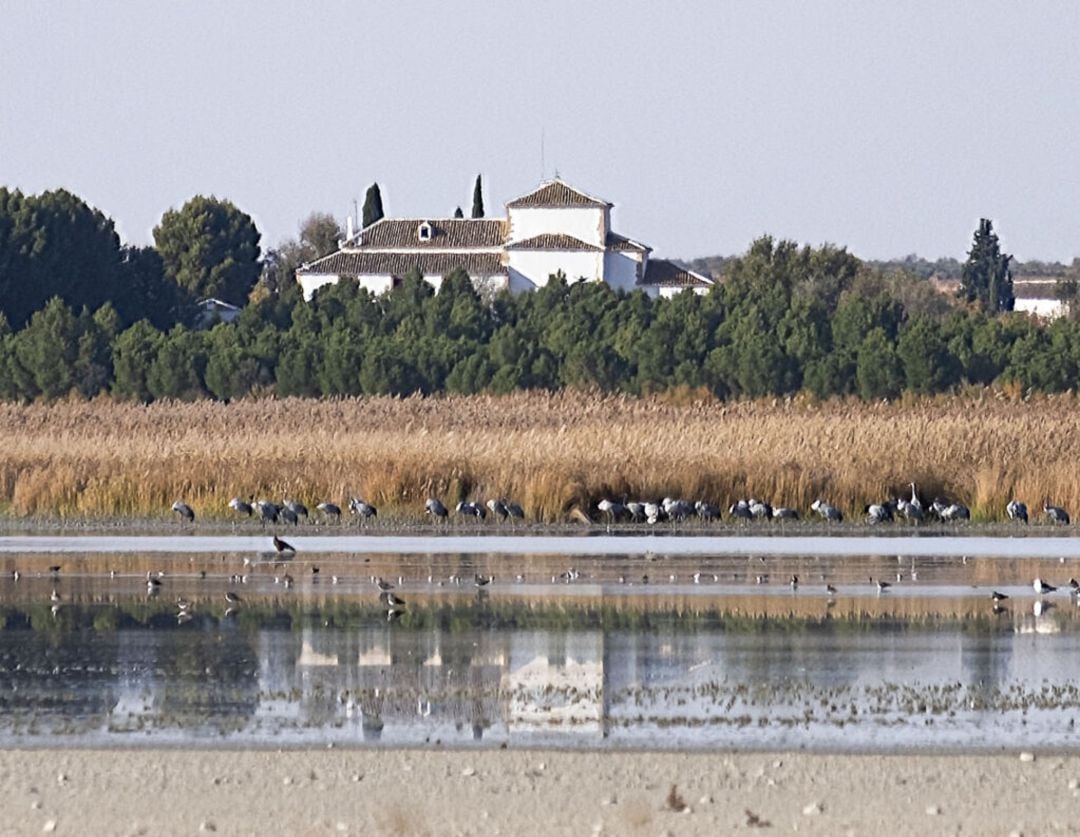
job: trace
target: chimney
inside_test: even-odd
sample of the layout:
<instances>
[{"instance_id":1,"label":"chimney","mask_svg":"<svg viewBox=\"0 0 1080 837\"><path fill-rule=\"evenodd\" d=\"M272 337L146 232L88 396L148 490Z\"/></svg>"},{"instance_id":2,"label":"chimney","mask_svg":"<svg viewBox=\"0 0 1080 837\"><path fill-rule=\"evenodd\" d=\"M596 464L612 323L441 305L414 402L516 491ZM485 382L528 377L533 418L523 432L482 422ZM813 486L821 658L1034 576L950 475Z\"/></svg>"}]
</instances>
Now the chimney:
<instances>
[{"instance_id":1,"label":"chimney","mask_svg":"<svg viewBox=\"0 0 1080 837\"><path fill-rule=\"evenodd\" d=\"M354 234L354 220L352 215L347 216L347 222L346 239L347 241L352 239Z\"/></svg>"}]
</instances>

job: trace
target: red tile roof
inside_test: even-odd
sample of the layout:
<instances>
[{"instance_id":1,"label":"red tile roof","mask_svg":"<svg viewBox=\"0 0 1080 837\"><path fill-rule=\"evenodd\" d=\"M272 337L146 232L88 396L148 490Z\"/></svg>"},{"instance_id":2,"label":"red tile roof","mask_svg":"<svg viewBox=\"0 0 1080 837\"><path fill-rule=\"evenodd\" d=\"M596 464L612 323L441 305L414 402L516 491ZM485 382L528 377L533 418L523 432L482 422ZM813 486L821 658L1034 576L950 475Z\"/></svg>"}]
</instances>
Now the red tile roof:
<instances>
[{"instance_id":1,"label":"red tile roof","mask_svg":"<svg viewBox=\"0 0 1080 837\"><path fill-rule=\"evenodd\" d=\"M610 207L612 204L573 188L561 180L556 179L544 183L534 191L507 203L507 208L530 207L545 207L549 208L568 207Z\"/></svg>"},{"instance_id":2,"label":"red tile roof","mask_svg":"<svg viewBox=\"0 0 1080 837\"><path fill-rule=\"evenodd\" d=\"M572 236L565 234L546 233L506 245L506 250L545 250L568 251L599 251L603 249L598 246L589 244Z\"/></svg>"}]
</instances>

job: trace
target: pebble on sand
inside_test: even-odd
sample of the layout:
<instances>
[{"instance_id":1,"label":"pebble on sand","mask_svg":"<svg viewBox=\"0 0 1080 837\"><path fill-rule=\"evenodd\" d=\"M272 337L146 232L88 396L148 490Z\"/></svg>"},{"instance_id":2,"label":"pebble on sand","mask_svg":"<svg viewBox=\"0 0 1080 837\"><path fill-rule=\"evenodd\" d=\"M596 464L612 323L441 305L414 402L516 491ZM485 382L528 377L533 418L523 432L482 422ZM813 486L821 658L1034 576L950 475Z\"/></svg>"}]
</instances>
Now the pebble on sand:
<instances>
[{"instance_id":1,"label":"pebble on sand","mask_svg":"<svg viewBox=\"0 0 1080 837\"><path fill-rule=\"evenodd\" d=\"M465 777L471 777L476 775L476 769L470 766L463 769L461 775Z\"/></svg>"},{"instance_id":2,"label":"pebble on sand","mask_svg":"<svg viewBox=\"0 0 1080 837\"><path fill-rule=\"evenodd\" d=\"M926 813L931 816L935 816L940 815L941 811L940 807L936 805L931 805L926 808Z\"/></svg>"},{"instance_id":3,"label":"pebble on sand","mask_svg":"<svg viewBox=\"0 0 1080 837\"><path fill-rule=\"evenodd\" d=\"M820 803L815 802L805 806L802 810L802 813L807 816L813 816L822 813L823 808Z\"/></svg>"},{"instance_id":4,"label":"pebble on sand","mask_svg":"<svg viewBox=\"0 0 1080 837\"><path fill-rule=\"evenodd\" d=\"M42 829L42 831L46 833L50 833L55 831L57 826L57 822L55 819L51 819L46 821Z\"/></svg>"},{"instance_id":5,"label":"pebble on sand","mask_svg":"<svg viewBox=\"0 0 1080 837\"><path fill-rule=\"evenodd\" d=\"M1034 753L1028 752L1022 752L1019 757L1021 762L1031 762L1035 761L1035 757Z\"/></svg>"}]
</instances>

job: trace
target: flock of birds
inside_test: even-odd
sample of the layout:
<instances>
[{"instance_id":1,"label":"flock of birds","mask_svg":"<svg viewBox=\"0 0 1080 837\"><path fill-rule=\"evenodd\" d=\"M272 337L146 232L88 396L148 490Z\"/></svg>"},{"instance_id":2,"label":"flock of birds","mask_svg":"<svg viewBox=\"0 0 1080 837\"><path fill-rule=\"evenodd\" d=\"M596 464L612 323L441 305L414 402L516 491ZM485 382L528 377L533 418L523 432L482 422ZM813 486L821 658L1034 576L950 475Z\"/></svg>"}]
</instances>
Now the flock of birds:
<instances>
[{"instance_id":1,"label":"flock of birds","mask_svg":"<svg viewBox=\"0 0 1080 837\"><path fill-rule=\"evenodd\" d=\"M722 520L724 513L721 506L704 500L692 501L667 497L658 502L601 499L596 508L608 525L624 522L654 524L664 521L676 523L695 518L705 522ZM958 502L945 502L938 498L927 505L921 500L915 483L910 483L911 498L898 497L864 507L864 520L873 526L902 519L916 524L926 521L953 522L970 520L971 514L967 506ZM246 500L235 496L227 506L239 515L257 518L263 524L296 524L311 518L307 505L293 499L286 499L278 503L252 496ZM460 501L452 512L458 519L483 521L489 516L498 521L523 521L526 515L520 503L501 498L483 501ZM734 521L785 521L802 519L796 509L751 498L737 500L727 508L727 517ZM810 512L828 523L842 523L846 517L838 507L820 498L811 503ZM362 523L378 516L377 507L361 498L351 497L346 504L347 511ZM449 522L451 510L437 498L427 498L423 512L437 522ZM1070 524L1070 515L1063 507L1044 502L1041 510L1052 524ZM1027 524L1030 520L1027 504L1014 499L1005 506L1008 519ZM340 505L324 500L314 506L326 521L341 522L343 511ZM187 522L194 522L197 513L188 503L177 499L170 509Z\"/></svg>"},{"instance_id":2,"label":"flock of birds","mask_svg":"<svg viewBox=\"0 0 1080 837\"><path fill-rule=\"evenodd\" d=\"M722 514L721 506L701 500L695 502L667 497L658 503L643 501L614 501L605 498L597 504L598 511L612 524L622 521L653 524L666 520L676 522L695 517L707 521L721 520ZM955 522L972 518L969 507L957 502L946 503L938 497L928 505L921 500L915 483L910 483L911 498L899 497L865 506L865 521L873 526L902 519L918 524L925 521ZM775 506L760 499L738 499L726 511L731 520L800 520L799 511L787 506ZM810 511L828 523L842 523L845 515L838 507L820 498L811 503ZM1070 516L1062 507L1043 502L1043 512L1053 524L1070 524ZM1008 519L1029 523L1027 504L1014 499L1006 505Z\"/></svg>"}]
</instances>

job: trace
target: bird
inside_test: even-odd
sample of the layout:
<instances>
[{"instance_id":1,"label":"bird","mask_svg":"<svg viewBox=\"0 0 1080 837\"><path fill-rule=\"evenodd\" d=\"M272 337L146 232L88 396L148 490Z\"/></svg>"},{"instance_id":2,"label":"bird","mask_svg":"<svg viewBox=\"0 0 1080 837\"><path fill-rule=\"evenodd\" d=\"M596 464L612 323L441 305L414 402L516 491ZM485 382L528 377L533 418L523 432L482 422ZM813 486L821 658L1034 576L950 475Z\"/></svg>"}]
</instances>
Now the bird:
<instances>
[{"instance_id":1,"label":"bird","mask_svg":"<svg viewBox=\"0 0 1080 837\"><path fill-rule=\"evenodd\" d=\"M299 522L299 515L291 508L287 506L284 506L279 509L279 517L282 522L296 526Z\"/></svg>"},{"instance_id":2,"label":"bird","mask_svg":"<svg viewBox=\"0 0 1080 837\"><path fill-rule=\"evenodd\" d=\"M296 550L293 546L275 535L272 541L275 551L279 554L295 554Z\"/></svg>"},{"instance_id":3,"label":"bird","mask_svg":"<svg viewBox=\"0 0 1080 837\"><path fill-rule=\"evenodd\" d=\"M770 519L773 513L773 509L768 503L752 498L748 501L748 506L751 514L754 519Z\"/></svg>"},{"instance_id":4,"label":"bird","mask_svg":"<svg viewBox=\"0 0 1080 837\"><path fill-rule=\"evenodd\" d=\"M965 505L958 503L953 503L944 507L939 513L940 518L946 522L953 522L959 520L970 520L970 510Z\"/></svg>"},{"instance_id":5,"label":"bird","mask_svg":"<svg viewBox=\"0 0 1080 837\"><path fill-rule=\"evenodd\" d=\"M57 576L60 572L63 566L59 565L53 565L48 568L49 573L53 576Z\"/></svg>"},{"instance_id":6,"label":"bird","mask_svg":"<svg viewBox=\"0 0 1080 837\"><path fill-rule=\"evenodd\" d=\"M177 596L176 600L176 604L178 609L181 613L185 613L189 611L191 607L191 602L187 600L180 596Z\"/></svg>"},{"instance_id":7,"label":"bird","mask_svg":"<svg viewBox=\"0 0 1080 837\"><path fill-rule=\"evenodd\" d=\"M241 597L233 591L226 591L224 594L225 601L230 605L235 605L241 603L242 601Z\"/></svg>"},{"instance_id":8,"label":"bird","mask_svg":"<svg viewBox=\"0 0 1080 837\"><path fill-rule=\"evenodd\" d=\"M278 522L280 507L276 504L270 501L260 499L254 502L254 508L259 514L261 524L264 526L268 523L274 523Z\"/></svg>"},{"instance_id":9,"label":"bird","mask_svg":"<svg viewBox=\"0 0 1080 837\"><path fill-rule=\"evenodd\" d=\"M794 509L787 507L781 506L779 507L774 507L772 513L773 519L786 520L799 520L799 513Z\"/></svg>"},{"instance_id":10,"label":"bird","mask_svg":"<svg viewBox=\"0 0 1080 837\"><path fill-rule=\"evenodd\" d=\"M292 576L286 573L282 578L282 583L286 589L290 588L294 585L294 580Z\"/></svg>"},{"instance_id":11,"label":"bird","mask_svg":"<svg viewBox=\"0 0 1080 837\"><path fill-rule=\"evenodd\" d=\"M486 504L488 508L493 514L497 518L501 521L503 521L509 518L509 512L503 500L499 499L489 499Z\"/></svg>"},{"instance_id":12,"label":"bird","mask_svg":"<svg viewBox=\"0 0 1080 837\"><path fill-rule=\"evenodd\" d=\"M869 578L871 583L876 583L876 586L879 593L883 592L887 590L892 586L889 582L879 579L875 582L873 578Z\"/></svg>"},{"instance_id":13,"label":"bird","mask_svg":"<svg viewBox=\"0 0 1080 837\"><path fill-rule=\"evenodd\" d=\"M251 504L239 497L234 497L228 503L229 508L239 513L250 517L253 513L253 508Z\"/></svg>"},{"instance_id":14,"label":"bird","mask_svg":"<svg viewBox=\"0 0 1080 837\"><path fill-rule=\"evenodd\" d=\"M831 522L842 522L843 518L842 512L834 506L825 502L820 499L816 499L811 505L811 509L819 514L825 520Z\"/></svg>"},{"instance_id":15,"label":"bird","mask_svg":"<svg viewBox=\"0 0 1080 837\"><path fill-rule=\"evenodd\" d=\"M155 577L148 571L146 575L146 583L148 592L154 592L163 585L160 578Z\"/></svg>"},{"instance_id":16,"label":"bird","mask_svg":"<svg viewBox=\"0 0 1080 837\"><path fill-rule=\"evenodd\" d=\"M825 589L827 594L831 596L837 594L837 588L830 583L826 585Z\"/></svg>"},{"instance_id":17,"label":"bird","mask_svg":"<svg viewBox=\"0 0 1080 837\"><path fill-rule=\"evenodd\" d=\"M377 516L377 511L376 507L357 497L351 497L349 503L349 509L350 513L357 516L363 523L369 519Z\"/></svg>"},{"instance_id":18,"label":"bird","mask_svg":"<svg viewBox=\"0 0 1080 837\"><path fill-rule=\"evenodd\" d=\"M460 501L457 505L455 510L460 516L467 517L471 516L481 520L486 519L486 509L480 502L475 502Z\"/></svg>"},{"instance_id":19,"label":"bird","mask_svg":"<svg viewBox=\"0 0 1080 837\"><path fill-rule=\"evenodd\" d=\"M184 520L188 522L194 522L195 518L195 513L191 507L185 503L177 499L172 505L171 510L179 515Z\"/></svg>"},{"instance_id":20,"label":"bird","mask_svg":"<svg viewBox=\"0 0 1080 837\"><path fill-rule=\"evenodd\" d=\"M1007 516L1012 520L1018 520L1026 524L1028 523L1028 510L1025 503L1013 499L1007 504L1006 509Z\"/></svg>"},{"instance_id":21,"label":"bird","mask_svg":"<svg viewBox=\"0 0 1080 837\"><path fill-rule=\"evenodd\" d=\"M897 498L895 501L897 512L910 521L917 523L925 519L925 514L921 504L915 504L902 498Z\"/></svg>"},{"instance_id":22,"label":"bird","mask_svg":"<svg viewBox=\"0 0 1080 837\"><path fill-rule=\"evenodd\" d=\"M1041 578L1037 577L1034 580L1032 585L1035 592L1040 595L1052 593L1058 589L1058 588L1045 582Z\"/></svg>"},{"instance_id":23,"label":"bird","mask_svg":"<svg viewBox=\"0 0 1080 837\"><path fill-rule=\"evenodd\" d=\"M799 580L798 575L792 574L790 580L790 585L793 590L797 589L799 584Z\"/></svg>"},{"instance_id":24,"label":"bird","mask_svg":"<svg viewBox=\"0 0 1080 837\"><path fill-rule=\"evenodd\" d=\"M474 578L474 583L477 588L482 588L490 584L494 579L493 575L483 576L477 573Z\"/></svg>"},{"instance_id":25,"label":"bird","mask_svg":"<svg viewBox=\"0 0 1080 837\"><path fill-rule=\"evenodd\" d=\"M1070 578L1068 581L1068 585L1074 593L1080 591L1080 583L1074 578Z\"/></svg>"},{"instance_id":26,"label":"bird","mask_svg":"<svg viewBox=\"0 0 1080 837\"><path fill-rule=\"evenodd\" d=\"M401 608L405 606L406 602L391 591L386 591L381 595L386 605L391 608Z\"/></svg>"},{"instance_id":27,"label":"bird","mask_svg":"<svg viewBox=\"0 0 1080 837\"><path fill-rule=\"evenodd\" d=\"M449 512L444 504L436 498L428 498L425 503L425 514L429 515L436 521L447 521Z\"/></svg>"},{"instance_id":28,"label":"bird","mask_svg":"<svg viewBox=\"0 0 1080 837\"><path fill-rule=\"evenodd\" d=\"M290 499L283 499L283 508L289 510L298 518L302 517L306 519L309 515L307 507L301 502Z\"/></svg>"},{"instance_id":29,"label":"bird","mask_svg":"<svg viewBox=\"0 0 1080 837\"><path fill-rule=\"evenodd\" d=\"M333 503L329 502L321 502L317 504L316 509L321 512L325 517L340 520L341 516L341 511L340 507Z\"/></svg>"},{"instance_id":30,"label":"bird","mask_svg":"<svg viewBox=\"0 0 1080 837\"><path fill-rule=\"evenodd\" d=\"M385 580L381 577L375 578L375 583L379 590L384 593L394 589L395 585Z\"/></svg>"},{"instance_id":31,"label":"bird","mask_svg":"<svg viewBox=\"0 0 1080 837\"><path fill-rule=\"evenodd\" d=\"M701 500L695 501L695 510L699 518L707 521L720 519L721 515L721 508L717 505Z\"/></svg>"},{"instance_id":32,"label":"bird","mask_svg":"<svg viewBox=\"0 0 1080 837\"><path fill-rule=\"evenodd\" d=\"M617 522L618 518L626 513L626 507L621 503L604 498L597 503L597 509L603 514L607 516L609 523L613 523Z\"/></svg>"},{"instance_id":33,"label":"bird","mask_svg":"<svg viewBox=\"0 0 1080 837\"><path fill-rule=\"evenodd\" d=\"M999 602L1007 600L1010 598L1008 595L995 590L991 595L991 599L995 602Z\"/></svg>"},{"instance_id":34,"label":"bird","mask_svg":"<svg viewBox=\"0 0 1080 837\"><path fill-rule=\"evenodd\" d=\"M729 516L745 520L753 519L753 515L750 509L749 504L746 500L738 500L729 507Z\"/></svg>"},{"instance_id":35,"label":"bird","mask_svg":"<svg viewBox=\"0 0 1080 837\"><path fill-rule=\"evenodd\" d=\"M503 499L502 502L509 516L512 524L514 520L524 520L525 516L524 510L522 506L516 502Z\"/></svg>"},{"instance_id":36,"label":"bird","mask_svg":"<svg viewBox=\"0 0 1080 837\"><path fill-rule=\"evenodd\" d=\"M886 522L892 522L894 518L891 503L876 503L868 505L865 509L868 524L874 525Z\"/></svg>"},{"instance_id":37,"label":"bird","mask_svg":"<svg viewBox=\"0 0 1080 837\"><path fill-rule=\"evenodd\" d=\"M1051 505L1044 501L1043 509L1044 513L1049 517L1052 523L1066 525L1070 524L1070 518L1068 514L1062 507Z\"/></svg>"},{"instance_id":38,"label":"bird","mask_svg":"<svg viewBox=\"0 0 1080 837\"><path fill-rule=\"evenodd\" d=\"M913 481L910 485L912 492L912 496L909 504L922 511L924 506L918 496L916 485Z\"/></svg>"},{"instance_id":39,"label":"bird","mask_svg":"<svg viewBox=\"0 0 1080 837\"><path fill-rule=\"evenodd\" d=\"M57 603L61 601L61 596L54 586L51 593L50 599L53 603Z\"/></svg>"}]
</instances>

